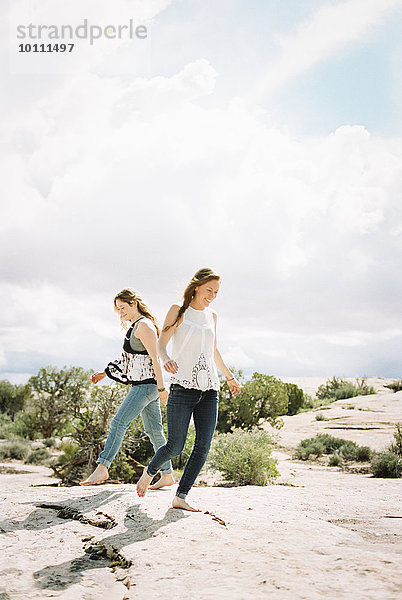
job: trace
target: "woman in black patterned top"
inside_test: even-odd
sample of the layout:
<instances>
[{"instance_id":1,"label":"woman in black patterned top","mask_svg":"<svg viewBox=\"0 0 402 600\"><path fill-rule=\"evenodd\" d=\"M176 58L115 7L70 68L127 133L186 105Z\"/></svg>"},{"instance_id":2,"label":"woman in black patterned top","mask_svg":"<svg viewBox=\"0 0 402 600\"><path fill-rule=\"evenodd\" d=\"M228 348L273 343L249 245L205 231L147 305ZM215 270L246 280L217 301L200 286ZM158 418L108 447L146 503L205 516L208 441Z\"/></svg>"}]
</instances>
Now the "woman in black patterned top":
<instances>
[{"instance_id":1,"label":"woman in black patterned top","mask_svg":"<svg viewBox=\"0 0 402 600\"><path fill-rule=\"evenodd\" d=\"M162 372L157 352L157 340L159 329L155 318L139 294L131 289L124 289L114 297L114 308L119 313L123 328L128 323L132 323L125 336L121 358L108 363L104 371L93 374L91 378L94 385L107 376L113 380L132 386L110 425L109 433L103 450L98 457L96 470L80 485L92 485L108 479L108 468L111 464L121 445L126 431L134 418L141 414L145 431L150 438L155 451L167 442L163 434L160 401L167 403L168 394L164 387ZM171 462L167 460L160 469L161 477L154 488L172 485L174 481Z\"/></svg>"}]
</instances>

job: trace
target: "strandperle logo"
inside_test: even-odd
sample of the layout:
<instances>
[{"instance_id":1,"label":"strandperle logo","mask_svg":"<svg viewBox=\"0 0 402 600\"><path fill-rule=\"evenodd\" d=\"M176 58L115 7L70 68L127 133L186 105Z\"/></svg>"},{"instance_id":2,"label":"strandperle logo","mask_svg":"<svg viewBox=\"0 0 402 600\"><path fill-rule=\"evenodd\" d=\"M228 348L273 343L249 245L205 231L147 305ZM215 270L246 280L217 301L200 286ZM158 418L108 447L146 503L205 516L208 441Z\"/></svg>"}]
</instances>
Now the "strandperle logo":
<instances>
[{"instance_id":1,"label":"strandperle logo","mask_svg":"<svg viewBox=\"0 0 402 600\"><path fill-rule=\"evenodd\" d=\"M17 39L42 40L72 40L79 39L88 40L92 46L94 41L102 38L109 39L146 39L148 35L147 27L144 25L135 25L134 20L130 18L127 24L111 25L102 26L94 24L89 24L88 19L84 19L82 23L76 26L68 25L43 25L41 24L17 25Z\"/></svg>"}]
</instances>

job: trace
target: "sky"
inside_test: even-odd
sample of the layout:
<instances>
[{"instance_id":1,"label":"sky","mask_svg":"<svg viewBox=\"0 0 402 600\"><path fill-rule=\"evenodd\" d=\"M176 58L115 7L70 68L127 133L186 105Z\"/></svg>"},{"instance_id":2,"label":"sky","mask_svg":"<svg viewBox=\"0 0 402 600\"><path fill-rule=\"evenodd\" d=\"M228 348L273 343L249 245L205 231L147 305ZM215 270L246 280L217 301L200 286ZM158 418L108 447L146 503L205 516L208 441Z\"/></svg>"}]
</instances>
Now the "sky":
<instances>
[{"instance_id":1,"label":"sky","mask_svg":"<svg viewBox=\"0 0 402 600\"><path fill-rule=\"evenodd\" d=\"M250 374L255 371L277 376L402 376L402 202L402 42L400 36L402 0L128 0L76 0L69 2L15 0L1 5L1 193L0 378L23 384L44 365L74 365L100 370L121 352L122 333L113 306L113 296L124 287L139 289L161 322L172 303L180 302L184 288L199 267L210 266L222 275L221 290L213 305L218 315L218 345L227 363ZM54 43L59 40L17 39L17 25L82 25L83 21L101 27L132 23L147 27L147 39L75 39L72 52L18 52L20 43Z\"/></svg>"}]
</instances>

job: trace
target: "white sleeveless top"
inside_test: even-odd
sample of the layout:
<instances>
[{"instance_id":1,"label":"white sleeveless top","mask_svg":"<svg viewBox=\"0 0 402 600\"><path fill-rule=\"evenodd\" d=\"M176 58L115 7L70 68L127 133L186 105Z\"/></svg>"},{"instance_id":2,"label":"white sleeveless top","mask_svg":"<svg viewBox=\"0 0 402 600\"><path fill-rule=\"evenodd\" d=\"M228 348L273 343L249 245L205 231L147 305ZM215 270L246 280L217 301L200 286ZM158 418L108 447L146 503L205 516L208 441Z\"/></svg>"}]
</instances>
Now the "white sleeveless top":
<instances>
[{"instance_id":1,"label":"white sleeveless top","mask_svg":"<svg viewBox=\"0 0 402 600\"><path fill-rule=\"evenodd\" d=\"M173 336L172 359L178 364L178 371L171 376L171 383L175 383L187 388L198 389L204 391L209 389L220 390L220 384L214 358L215 327L213 313L211 309L198 310L188 307L183 316L183 321L177 328Z\"/></svg>"}]
</instances>

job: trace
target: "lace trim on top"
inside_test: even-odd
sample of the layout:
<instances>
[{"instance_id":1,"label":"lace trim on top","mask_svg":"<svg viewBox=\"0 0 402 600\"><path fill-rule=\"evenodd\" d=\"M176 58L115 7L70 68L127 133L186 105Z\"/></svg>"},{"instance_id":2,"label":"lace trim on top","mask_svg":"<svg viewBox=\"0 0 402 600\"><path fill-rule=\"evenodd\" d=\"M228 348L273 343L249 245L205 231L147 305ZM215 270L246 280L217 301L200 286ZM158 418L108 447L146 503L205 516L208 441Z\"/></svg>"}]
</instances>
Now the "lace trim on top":
<instances>
[{"instance_id":1,"label":"lace trim on top","mask_svg":"<svg viewBox=\"0 0 402 600\"><path fill-rule=\"evenodd\" d=\"M183 379L176 379L174 375L171 376L171 383L176 383L188 389L198 389L205 391L208 389L212 389L219 391L220 387L220 383L212 380L211 370L208 365L205 355L201 353L197 362L194 366L191 373L191 380Z\"/></svg>"}]
</instances>

